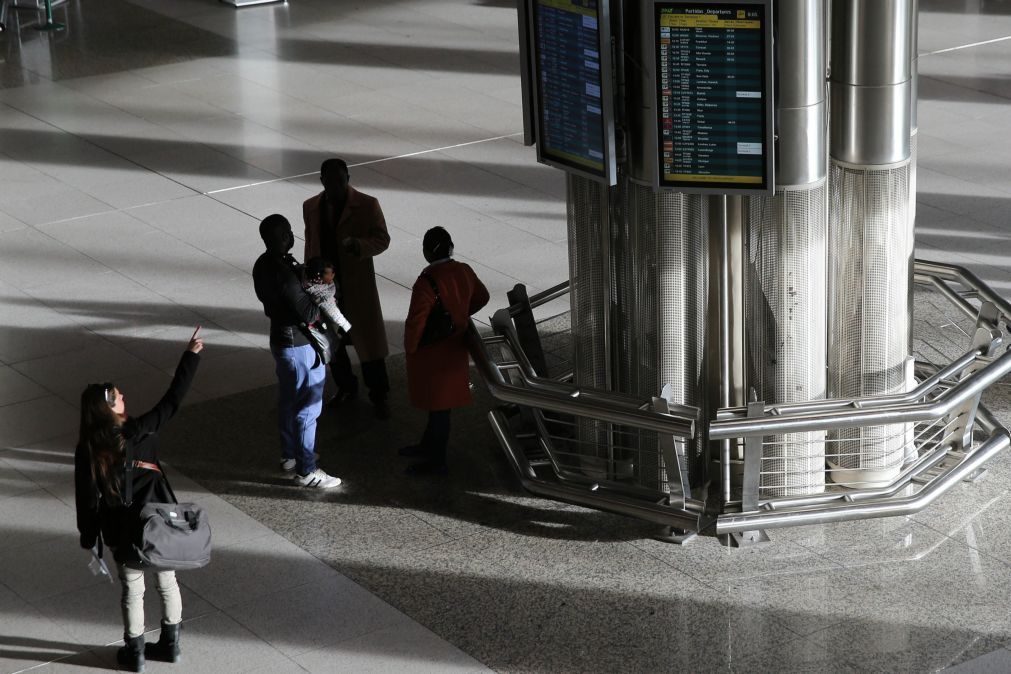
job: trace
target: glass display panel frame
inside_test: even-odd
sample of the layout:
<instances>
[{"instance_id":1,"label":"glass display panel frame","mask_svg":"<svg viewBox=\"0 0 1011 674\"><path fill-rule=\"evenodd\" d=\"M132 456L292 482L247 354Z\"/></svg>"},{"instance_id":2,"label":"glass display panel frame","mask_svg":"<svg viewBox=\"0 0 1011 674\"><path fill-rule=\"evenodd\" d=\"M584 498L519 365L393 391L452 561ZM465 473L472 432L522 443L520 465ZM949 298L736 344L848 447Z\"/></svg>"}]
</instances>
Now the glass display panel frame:
<instances>
[{"instance_id":1,"label":"glass display panel frame","mask_svg":"<svg viewBox=\"0 0 1011 674\"><path fill-rule=\"evenodd\" d=\"M774 125L775 120L772 0L653 0L650 41L654 55L653 108L656 120L650 125L656 154L653 163L654 187L686 193L705 194L775 194ZM758 57L759 63L738 62L740 53Z\"/></svg>"},{"instance_id":2,"label":"glass display panel frame","mask_svg":"<svg viewBox=\"0 0 1011 674\"><path fill-rule=\"evenodd\" d=\"M617 184L617 172L615 154L615 125L609 0L530 0L527 6L531 64L529 69L534 81L530 89L533 94L535 134L538 162L610 185Z\"/></svg>"},{"instance_id":3,"label":"glass display panel frame","mask_svg":"<svg viewBox=\"0 0 1011 674\"><path fill-rule=\"evenodd\" d=\"M530 14L528 6L529 0L516 0L518 27L521 86L521 102L523 114L523 146L533 146L536 142L536 112L534 102L535 96L533 90L536 79L531 72L533 47L530 35Z\"/></svg>"}]
</instances>

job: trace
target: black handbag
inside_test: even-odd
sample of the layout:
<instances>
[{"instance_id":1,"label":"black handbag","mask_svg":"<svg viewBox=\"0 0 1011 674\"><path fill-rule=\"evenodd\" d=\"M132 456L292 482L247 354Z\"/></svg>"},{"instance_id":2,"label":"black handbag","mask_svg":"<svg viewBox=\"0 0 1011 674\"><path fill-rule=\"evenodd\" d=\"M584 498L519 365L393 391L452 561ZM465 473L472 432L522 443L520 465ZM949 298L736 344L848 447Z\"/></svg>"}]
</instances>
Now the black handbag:
<instances>
[{"instance_id":1,"label":"black handbag","mask_svg":"<svg viewBox=\"0 0 1011 674\"><path fill-rule=\"evenodd\" d=\"M434 291L436 300L429 312L419 344L425 346L442 340L454 333L455 327L451 314L445 308L442 302L438 287L433 277L426 272L422 272L421 276L427 279Z\"/></svg>"},{"instance_id":2,"label":"black handbag","mask_svg":"<svg viewBox=\"0 0 1011 674\"><path fill-rule=\"evenodd\" d=\"M137 568L163 571L168 570L184 570L200 568L209 563L211 554L211 532L208 516L201 506L191 503L169 503L149 502L143 506L133 526L131 544L136 560L127 564ZM133 492L133 471L136 467L159 472L173 501L178 501L159 465L132 460L132 449L128 443L126 454L126 471L124 504L128 509L132 506Z\"/></svg>"},{"instance_id":3,"label":"black handbag","mask_svg":"<svg viewBox=\"0 0 1011 674\"><path fill-rule=\"evenodd\" d=\"M330 331L326 327L326 323L320 320L319 324L309 324L303 323L299 325L300 329L307 338L316 353L317 359L313 367L314 368L320 365L326 365L331 361L333 350L336 345L332 343Z\"/></svg>"}]
</instances>

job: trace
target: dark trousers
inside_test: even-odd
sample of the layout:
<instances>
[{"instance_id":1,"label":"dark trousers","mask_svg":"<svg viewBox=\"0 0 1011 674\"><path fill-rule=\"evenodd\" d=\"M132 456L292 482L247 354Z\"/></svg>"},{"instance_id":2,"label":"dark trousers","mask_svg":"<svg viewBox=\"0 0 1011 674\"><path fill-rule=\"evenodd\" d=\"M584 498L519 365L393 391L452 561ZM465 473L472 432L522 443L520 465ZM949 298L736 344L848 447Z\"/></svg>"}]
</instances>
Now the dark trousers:
<instances>
[{"instance_id":1,"label":"dark trousers","mask_svg":"<svg viewBox=\"0 0 1011 674\"><path fill-rule=\"evenodd\" d=\"M369 393L369 399L374 403L385 402L390 388L389 381L384 358L361 363L362 376ZM342 342L334 351L330 365L334 381L340 391L348 392L357 390L358 381L353 372L346 345Z\"/></svg>"},{"instance_id":2,"label":"dark trousers","mask_svg":"<svg viewBox=\"0 0 1011 674\"><path fill-rule=\"evenodd\" d=\"M420 444L425 450L426 455L436 462L445 464L446 460L447 447L450 433L450 410L440 410L436 411L429 411L428 420Z\"/></svg>"}]
</instances>

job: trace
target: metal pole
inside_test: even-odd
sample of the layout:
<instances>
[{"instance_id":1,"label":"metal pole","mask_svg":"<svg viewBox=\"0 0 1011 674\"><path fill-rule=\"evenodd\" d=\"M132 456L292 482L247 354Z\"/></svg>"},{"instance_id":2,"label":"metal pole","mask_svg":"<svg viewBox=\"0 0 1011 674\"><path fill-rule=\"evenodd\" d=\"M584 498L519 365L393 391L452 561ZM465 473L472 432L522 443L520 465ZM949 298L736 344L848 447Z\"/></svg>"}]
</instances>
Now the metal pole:
<instances>
[{"instance_id":1,"label":"metal pole","mask_svg":"<svg viewBox=\"0 0 1011 674\"><path fill-rule=\"evenodd\" d=\"M719 370L720 374L719 393L719 406L725 408L731 406L730 317L730 273L729 230L727 220L727 196L715 196L710 199L710 217L719 229L718 285L719 293L718 307L719 327ZM730 465L731 459L731 438L721 440L720 451L721 457L723 490L722 497L724 505L730 501L732 485Z\"/></svg>"},{"instance_id":2,"label":"metal pole","mask_svg":"<svg viewBox=\"0 0 1011 674\"><path fill-rule=\"evenodd\" d=\"M613 295L613 284L611 242L611 229L610 224L612 215L611 204L611 187L601 186L601 193L601 254L603 262L602 276L604 295L603 331L604 347L604 383L607 390L614 390L614 363L612 325Z\"/></svg>"},{"instance_id":3,"label":"metal pole","mask_svg":"<svg viewBox=\"0 0 1011 674\"><path fill-rule=\"evenodd\" d=\"M614 290L614 283L612 271L613 255L611 250L612 188L606 185L601 185L601 231L602 277L604 294L603 333L604 381L606 390L611 391L615 390L614 373L614 345L612 325L612 318ZM615 472L614 425L607 422L605 430L607 441L607 466L608 474L613 476Z\"/></svg>"}]
</instances>

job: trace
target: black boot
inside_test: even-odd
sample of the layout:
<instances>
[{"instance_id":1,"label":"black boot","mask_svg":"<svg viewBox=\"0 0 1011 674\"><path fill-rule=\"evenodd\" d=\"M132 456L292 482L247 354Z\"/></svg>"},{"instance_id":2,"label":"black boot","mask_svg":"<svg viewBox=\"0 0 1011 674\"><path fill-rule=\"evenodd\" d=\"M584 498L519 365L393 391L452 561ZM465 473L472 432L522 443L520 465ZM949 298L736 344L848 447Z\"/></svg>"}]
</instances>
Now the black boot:
<instances>
[{"instance_id":1,"label":"black boot","mask_svg":"<svg viewBox=\"0 0 1011 674\"><path fill-rule=\"evenodd\" d=\"M136 637L130 637L124 633L125 645L117 651L117 662L128 671L139 672L143 672L145 664L145 643L143 634Z\"/></svg>"},{"instance_id":2,"label":"black boot","mask_svg":"<svg viewBox=\"0 0 1011 674\"><path fill-rule=\"evenodd\" d=\"M161 625L161 630L158 642L151 644L147 644L145 650L147 658L153 661L176 663L181 660L181 654L179 644L181 623L171 624L167 624L163 622Z\"/></svg>"}]
</instances>

